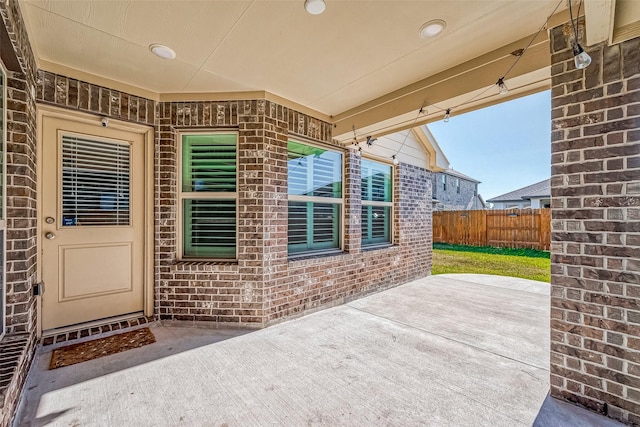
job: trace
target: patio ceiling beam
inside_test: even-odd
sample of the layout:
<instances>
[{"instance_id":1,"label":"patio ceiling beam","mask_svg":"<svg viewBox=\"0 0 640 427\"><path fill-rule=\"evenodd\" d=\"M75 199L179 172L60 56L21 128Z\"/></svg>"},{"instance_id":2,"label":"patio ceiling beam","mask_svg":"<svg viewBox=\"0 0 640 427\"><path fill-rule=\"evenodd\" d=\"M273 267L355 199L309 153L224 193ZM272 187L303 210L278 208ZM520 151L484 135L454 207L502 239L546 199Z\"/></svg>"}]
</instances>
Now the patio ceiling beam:
<instances>
[{"instance_id":1,"label":"patio ceiling beam","mask_svg":"<svg viewBox=\"0 0 640 427\"><path fill-rule=\"evenodd\" d=\"M497 87L488 91L470 102L465 102L496 83L517 58L512 53L525 47L533 39L533 34L447 70L414 83L333 117L334 131L334 139L345 144L353 142L353 127L362 140L366 135L380 136L442 119L446 108L452 108L452 116L547 89L550 84L550 59L547 31L542 31L535 39L525 54L504 81L510 89L509 94L500 96ZM425 107L426 113L417 115L421 106Z\"/></svg>"},{"instance_id":2,"label":"patio ceiling beam","mask_svg":"<svg viewBox=\"0 0 640 427\"><path fill-rule=\"evenodd\" d=\"M615 6L616 0L592 0L584 3L586 22L586 35L587 45L591 45L610 40L613 32Z\"/></svg>"}]
</instances>

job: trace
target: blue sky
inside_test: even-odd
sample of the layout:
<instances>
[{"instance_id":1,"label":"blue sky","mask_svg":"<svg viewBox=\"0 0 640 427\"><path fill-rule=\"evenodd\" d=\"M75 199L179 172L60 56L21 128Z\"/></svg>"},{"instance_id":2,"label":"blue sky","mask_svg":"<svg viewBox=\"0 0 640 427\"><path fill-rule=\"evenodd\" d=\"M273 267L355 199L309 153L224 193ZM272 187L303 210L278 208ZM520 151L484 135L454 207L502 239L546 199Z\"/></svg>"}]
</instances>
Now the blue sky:
<instances>
[{"instance_id":1,"label":"blue sky","mask_svg":"<svg viewBox=\"0 0 640 427\"><path fill-rule=\"evenodd\" d=\"M479 192L485 200L540 181L550 177L550 131L551 127L550 110L550 90L461 115L456 115L453 110L449 123L441 121L427 125L449 160L451 168L481 181Z\"/></svg>"}]
</instances>

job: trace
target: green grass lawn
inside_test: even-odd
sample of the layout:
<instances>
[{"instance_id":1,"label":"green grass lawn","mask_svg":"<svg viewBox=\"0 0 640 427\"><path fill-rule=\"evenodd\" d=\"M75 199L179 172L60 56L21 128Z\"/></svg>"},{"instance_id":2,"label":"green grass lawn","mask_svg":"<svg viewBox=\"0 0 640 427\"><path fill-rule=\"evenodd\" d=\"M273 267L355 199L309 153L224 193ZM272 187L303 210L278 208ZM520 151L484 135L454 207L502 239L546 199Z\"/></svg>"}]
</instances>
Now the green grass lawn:
<instances>
[{"instance_id":1,"label":"green grass lawn","mask_svg":"<svg viewBox=\"0 0 640 427\"><path fill-rule=\"evenodd\" d=\"M512 249L439 244L435 243L433 247L433 261L432 274L459 273L475 273L517 277L546 282L550 282L550 260L548 252L525 249Z\"/></svg>"}]
</instances>

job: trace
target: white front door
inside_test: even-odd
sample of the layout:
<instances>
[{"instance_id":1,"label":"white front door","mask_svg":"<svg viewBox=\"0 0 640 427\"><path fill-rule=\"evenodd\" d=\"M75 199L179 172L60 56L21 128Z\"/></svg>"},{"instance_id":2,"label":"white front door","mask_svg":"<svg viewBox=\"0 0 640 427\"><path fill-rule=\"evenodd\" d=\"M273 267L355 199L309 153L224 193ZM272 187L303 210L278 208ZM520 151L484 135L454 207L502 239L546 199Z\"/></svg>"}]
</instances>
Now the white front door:
<instances>
[{"instance_id":1,"label":"white front door","mask_svg":"<svg viewBox=\"0 0 640 427\"><path fill-rule=\"evenodd\" d=\"M42 309L42 329L47 330L142 311L144 307L145 235L145 135L111 127L100 127L99 120L89 123L68 118L44 115L41 122L42 154L42 191L40 215L42 239L42 276L45 286Z\"/></svg>"}]
</instances>

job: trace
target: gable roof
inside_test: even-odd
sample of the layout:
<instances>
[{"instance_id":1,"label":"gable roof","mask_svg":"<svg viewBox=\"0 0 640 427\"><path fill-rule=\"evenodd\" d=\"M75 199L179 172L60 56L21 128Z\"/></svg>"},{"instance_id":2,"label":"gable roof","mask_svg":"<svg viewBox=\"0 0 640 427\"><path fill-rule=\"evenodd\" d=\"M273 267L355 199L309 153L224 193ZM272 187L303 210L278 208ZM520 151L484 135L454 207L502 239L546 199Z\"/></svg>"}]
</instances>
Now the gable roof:
<instances>
[{"instance_id":1,"label":"gable roof","mask_svg":"<svg viewBox=\"0 0 640 427\"><path fill-rule=\"evenodd\" d=\"M440 173L443 173L449 175L469 181L476 183L480 183L481 182L477 180L453 169L449 168Z\"/></svg>"},{"instance_id":2,"label":"gable roof","mask_svg":"<svg viewBox=\"0 0 640 427\"><path fill-rule=\"evenodd\" d=\"M533 198L550 197L550 179L546 179L539 182L513 191L487 200L485 201L490 202L514 201L527 200Z\"/></svg>"}]
</instances>

